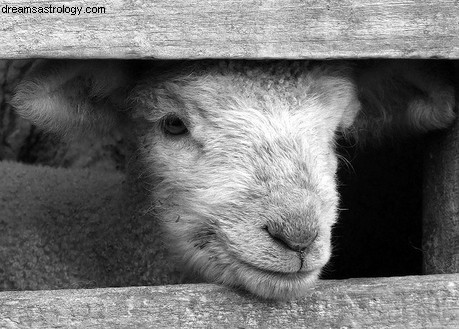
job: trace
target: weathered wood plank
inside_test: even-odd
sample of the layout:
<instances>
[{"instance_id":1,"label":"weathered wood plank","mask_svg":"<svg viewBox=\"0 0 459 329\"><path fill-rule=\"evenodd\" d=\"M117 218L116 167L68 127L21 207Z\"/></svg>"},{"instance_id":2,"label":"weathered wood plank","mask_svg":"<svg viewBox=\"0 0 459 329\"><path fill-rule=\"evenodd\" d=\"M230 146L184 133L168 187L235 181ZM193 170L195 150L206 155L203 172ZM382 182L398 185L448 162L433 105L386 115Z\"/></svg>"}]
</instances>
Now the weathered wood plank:
<instances>
[{"instance_id":1,"label":"weathered wood plank","mask_svg":"<svg viewBox=\"0 0 459 329\"><path fill-rule=\"evenodd\" d=\"M240 0L222 1L218 0L178 1L157 0L79 1L14 0L0 4L0 58L57 57L92 58L157 58L161 59L182 58L289 58L426 57L459 58L459 2L454 0L390 0L386 1L358 0L337 1L295 0L276 1ZM43 14L25 14L13 13L11 8L15 6L51 6L58 8L62 6L105 7L105 13L72 15L63 13Z\"/></svg>"},{"instance_id":2,"label":"weathered wood plank","mask_svg":"<svg viewBox=\"0 0 459 329\"><path fill-rule=\"evenodd\" d=\"M459 274L446 275L343 280L339 281L321 281L310 295L298 301L277 303L257 300L250 296L218 286L208 284L75 290L4 292L0 293L0 328L7 328L148 328L169 328L173 327L194 328L368 328L440 328L459 328Z\"/></svg>"},{"instance_id":3,"label":"weathered wood plank","mask_svg":"<svg viewBox=\"0 0 459 329\"><path fill-rule=\"evenodd\" d=\"M425 163L423 201L423 266L425 274L459 273L459 119L450 130L437 133L430 138L427 148ZM456 66L456 87L457 103L459 103L459 62Z\"/></svg>"}]
</instances>

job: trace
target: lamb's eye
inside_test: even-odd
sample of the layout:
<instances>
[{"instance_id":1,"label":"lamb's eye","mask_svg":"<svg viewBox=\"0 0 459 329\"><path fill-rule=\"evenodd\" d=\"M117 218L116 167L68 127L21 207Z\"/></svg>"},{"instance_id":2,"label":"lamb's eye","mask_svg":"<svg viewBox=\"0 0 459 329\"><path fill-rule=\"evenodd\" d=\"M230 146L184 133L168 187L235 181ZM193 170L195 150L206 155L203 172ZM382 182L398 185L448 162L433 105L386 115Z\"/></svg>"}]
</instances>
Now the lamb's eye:
<instances>
[{"instance_id":1,"label":"lamb's eye","mask_svg":"<svg viewBox=\"0 0 459 329\"><path fill-rule=\"evenodd\" d=\"M170 115L165 118L163 122L163 130L168 134L176 136L179 135L183 135L185 134L189 131L184 123L178 116L174 115Z\"/></svg>"}]
</instances>

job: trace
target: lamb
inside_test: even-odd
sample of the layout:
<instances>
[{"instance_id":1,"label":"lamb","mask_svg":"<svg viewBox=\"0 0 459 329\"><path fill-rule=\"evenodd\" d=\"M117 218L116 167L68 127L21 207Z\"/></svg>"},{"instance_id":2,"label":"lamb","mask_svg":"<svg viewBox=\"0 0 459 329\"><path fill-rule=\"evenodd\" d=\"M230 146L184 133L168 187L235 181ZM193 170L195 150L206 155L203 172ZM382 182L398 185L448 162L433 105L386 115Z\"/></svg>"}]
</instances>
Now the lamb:
<instances>
[{"instance_id":1,"label":"lamb","mask_svg":"<svg viewBox=\"0 0 459 329\"><path fill-rule=\"evenodd\" d=\"M185 279L180 271L170 260L166 248L159 238L160 232L157 222L151 220L135 209L141 209L142 205L141 194L130 188L128 192L123 175L118 172L103 172L99 170L74 168L56 168L4 161L0 163L0 174L2 185L0 192L0 283L0 290L43 290L63 288L88 288L114 286L159 285L181 283Z\"/></svg>"},{"instance_id":2,"label":"lamb","mask_svg":"<svg viewBox=\"0 0 459 329\"><path fill-rule=\"evenodd\" d=\"M132 146L133 153L126 186L135 186L146 201L145 215L160 227L163 241L169 243L167 248L188 271L208 281L245 289L261 298L282 300L296 298L305 294L317 279L331 256L331 230L338 217L338 197L336 178L338 159L336 144L339 137L353 138L363 143L391 136L414 134L447 127L454 119L454 92L444 64L421 61L257 61L225 60L149 62L55 60L42 63L33 74L19 85L12 103L21 114L45 129L67 135L78 134L79 130L104 134L114 129L122 131Z\"/></svg>"}]
</instances>

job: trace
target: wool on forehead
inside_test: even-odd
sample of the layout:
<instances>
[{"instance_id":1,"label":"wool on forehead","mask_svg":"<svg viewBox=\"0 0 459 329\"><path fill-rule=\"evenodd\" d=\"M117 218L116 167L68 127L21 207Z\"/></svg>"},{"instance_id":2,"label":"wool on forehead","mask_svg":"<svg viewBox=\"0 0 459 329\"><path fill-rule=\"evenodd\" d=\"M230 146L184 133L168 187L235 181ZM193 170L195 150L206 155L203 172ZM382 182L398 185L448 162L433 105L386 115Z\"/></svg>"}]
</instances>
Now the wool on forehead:
<instances>
[{"instance_id":1,"label":"wool on forehead","mask_svg":"<svg viewBox=\"0 0 459 329\"><path fill-rule=\"evenodd\" d=\"M272 109L289 110L293 111L316 102L328 106L338 100L343 101L354 92L351 80L351 68L347 65L333 62L327 63L311 61L261 61L239 60L214 60L212 61L195 61L175 62L165 67L158 68L136 87L131 96L131 103L135 105L140 116L146 117L155 122L172 109L178 109L186 107L192 111L198 111L206 108L210 113L225 108L243 109L249 107L264 111Z\"/></svg>"}]
</instances>

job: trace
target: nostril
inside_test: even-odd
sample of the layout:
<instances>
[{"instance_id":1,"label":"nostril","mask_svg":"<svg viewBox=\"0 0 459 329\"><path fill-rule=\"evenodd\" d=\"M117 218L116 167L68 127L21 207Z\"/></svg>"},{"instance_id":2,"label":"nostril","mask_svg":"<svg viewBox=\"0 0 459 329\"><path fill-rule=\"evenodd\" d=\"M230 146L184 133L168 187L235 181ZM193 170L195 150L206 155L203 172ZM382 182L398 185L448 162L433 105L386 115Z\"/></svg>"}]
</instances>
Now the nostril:
<instances>
[{"instance_id":1,"label":"nostril","mask_svg":"<svg viewBox=\"0 0 459 329\"><path fill-rule=\"evenodd\" d=\"M289 236L282 230L277 230L267 226L263 228L268 232L271 238L285 247L295 251L303 251L309 247L318 237L318 232L314 231L308 232L304 232L301 235L293 237Z\"/></svg>"},{"instance_id":2,"label":"nostril","mask_svg":"<svg viewBox=\"0 0 459 329\"><path fill-rule=\"evenodd\" d=\"M265 227L265 229L274 241L275 241L280 244L289 249L291 249L289 245L287 243L279 234L273 232L268 228L270 227Z\"/></svg>"}]
</instances>

